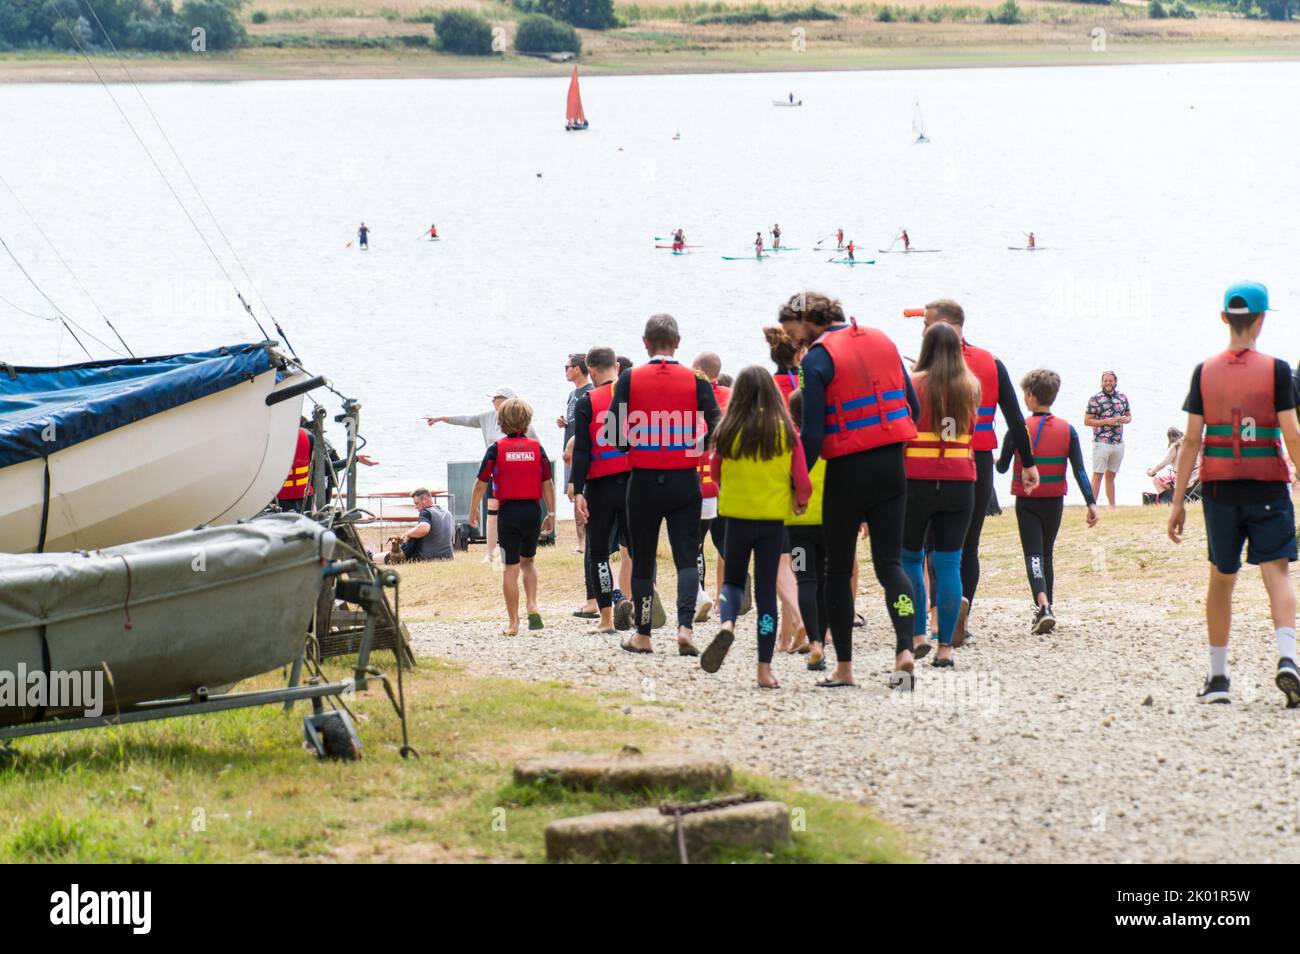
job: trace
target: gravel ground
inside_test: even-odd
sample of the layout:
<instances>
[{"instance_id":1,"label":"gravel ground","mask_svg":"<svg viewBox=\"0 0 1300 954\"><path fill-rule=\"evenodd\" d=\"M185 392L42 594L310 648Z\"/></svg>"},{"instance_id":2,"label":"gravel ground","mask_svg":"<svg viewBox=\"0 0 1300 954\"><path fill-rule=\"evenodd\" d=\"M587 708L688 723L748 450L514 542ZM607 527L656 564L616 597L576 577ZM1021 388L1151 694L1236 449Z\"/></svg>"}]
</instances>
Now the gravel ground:
<instances>
[{"instance_id":1,"label":"gravel ground","mask_svg":"<svg viewBox=\"0 0 1300 954\"><path fill-rule=\"evenodd\" d=\"M869 625L857 633L858 689L816 690L801 657L777 657L780 692L759 691L754 681L753 615L742 618L741 636L721 672L709 677L694 659L678 657L669 630L657 631L655 656L635 656L619 651L615 638L589 635L590 624L568 616L567 608L542 604L548 623L543 633L500 637L501 622L411 623L416 653L461 660L473 674L568 683L634 715L667 722L682 750L728 756L739 767L791 780L807 790L871 805L886 821L909 833L915 853L934 862L1300 862L1300 761L1300 710L1289 712L1273 683L1274 647L1267 623L1239 621L1232 654L1233 706L1202 706L1194 701L1205 667L1203 626L1166 594L1143 592L1124 605L1060 599L1056 608L1060 624L1052 637L1029 636L1027 601L981 597L972 627L979 636L958 652L955 671L924 670L915 694L892 693L886 686L893 643L878 596L858 599ZM701 626L701 649L714 630Z\"/></svg>"}]
</instances>

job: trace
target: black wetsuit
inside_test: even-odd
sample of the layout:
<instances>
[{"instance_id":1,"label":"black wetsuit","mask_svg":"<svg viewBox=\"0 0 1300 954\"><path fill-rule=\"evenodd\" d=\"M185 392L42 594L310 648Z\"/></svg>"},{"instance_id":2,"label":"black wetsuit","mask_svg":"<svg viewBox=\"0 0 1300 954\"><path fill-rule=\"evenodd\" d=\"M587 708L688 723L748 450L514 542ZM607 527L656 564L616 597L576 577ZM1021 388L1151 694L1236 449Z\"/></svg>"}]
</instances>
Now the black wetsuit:
<instances>
[{"instance_id":1,"label":"black wetsuit","mask_svg":"<svg viewBox=\"0 0 1300 954\"><path fill-rule=\"evenodd\" d=\"M579 397L574 410L574 442L572 466L570 477L575 493L584 495L588 508L585 563L589 596L594 595L601 609L611 606L613 591L617 588L609 558L616 540L628 547L630 540L627 515L627 488L629 474L625 472L594 478L588 478L592 452L590 429L592 418L591 390Z\"/></svg>"},{"instance_id":2,"label":"black wetsuit","mask_svg":"<svg viewBox=\"0 0 1300 954\"><path fill-rule=\"evenodd\" d=\"M900 565L907 484L903 461L903 442L827 459L823 499L823 526L827 557L826 574L826 613L839 662L851 661L854 597L851 585L859 528L864 521L869 525L873 568L885 594L886 604L896 635L896 653L911 649L913 641L914 588ZM813 347L802 360L803 404L801 435L810 472L818 457L825 433L825 392L834 375L833 363L826 349ZM919 405L904 366L907 402L914 420L920 417Z\"/></svg>"},{"instance_id":3,"label":"black wetsuit","mask_svg":"<svg viewBox=\"0 0 1300 954\"><path fill-rule=\"evenodd\" d=\"M650 636L655 562L661 525L666 523L669 541L677 574L677 618L679 627L692 628L699 582L696 560L699 547L701 495L698 471L693 467L678 469L651 469L634 467L627 483L627 518L633 563L632 587L638 634ZM706 441L718 423L720 412L711 384L705 379L697 378L697 403L706 425ZM620 374L611 403L614 408L630 408L632 368ZM630 449L626 433L619 427L617 437L620 447Z\"/></svg>"}]
</instances>

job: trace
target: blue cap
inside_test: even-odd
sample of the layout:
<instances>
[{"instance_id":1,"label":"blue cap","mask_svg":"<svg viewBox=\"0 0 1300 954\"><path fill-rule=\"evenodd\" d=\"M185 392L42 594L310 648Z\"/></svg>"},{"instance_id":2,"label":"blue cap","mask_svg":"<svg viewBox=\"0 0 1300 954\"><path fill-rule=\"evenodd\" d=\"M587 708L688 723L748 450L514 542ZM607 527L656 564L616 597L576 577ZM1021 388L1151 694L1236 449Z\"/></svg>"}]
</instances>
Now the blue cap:
<instances>
[{"instance_id":1,"label":"blue cap","mask_svg":"<svg viewBox=\"0 0 1300 954\"><path fill-rule=\"evenodd\" d=\"M1255 314L1269 311L1269 300L1267 288L1261 283L1255 282L1240 282L1232 285L1225 291L1223 308L1224 312L1230 314ZM1230 302L1235 298L1241 298L1245 303L1244 307L1230 307Z\"/></svg>"}]
</instances>

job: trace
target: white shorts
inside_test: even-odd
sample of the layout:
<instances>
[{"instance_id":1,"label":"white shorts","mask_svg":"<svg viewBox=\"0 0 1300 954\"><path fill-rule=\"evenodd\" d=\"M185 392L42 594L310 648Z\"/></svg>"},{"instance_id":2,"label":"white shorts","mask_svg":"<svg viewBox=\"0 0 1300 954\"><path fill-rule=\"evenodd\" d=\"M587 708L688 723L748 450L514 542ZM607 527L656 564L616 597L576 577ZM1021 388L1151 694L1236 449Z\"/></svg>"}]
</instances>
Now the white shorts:
<instances>
[{"instance_id":1,"label":"white shorts","mask_svg":"<svg viewBox=\"0 0 1300 954\"><path fill-rule=\"evenodd\" d=\"M702 500L701 520L712 520L717 518L718 514L718 497L704 497Z\"/></svg>"},{"instance_id":2,"label":"white shorts","mask_svg":"<svg viewBox=\"0 0 1300 954\"><path fill-rule=\"evenodd\" d=\"M1125 443L1112 444L1095 442L1093 446L1092 457L1092 473L1096 474L1105 473L1117 473L1124 457Z\"/></svg>"}]
</instances>

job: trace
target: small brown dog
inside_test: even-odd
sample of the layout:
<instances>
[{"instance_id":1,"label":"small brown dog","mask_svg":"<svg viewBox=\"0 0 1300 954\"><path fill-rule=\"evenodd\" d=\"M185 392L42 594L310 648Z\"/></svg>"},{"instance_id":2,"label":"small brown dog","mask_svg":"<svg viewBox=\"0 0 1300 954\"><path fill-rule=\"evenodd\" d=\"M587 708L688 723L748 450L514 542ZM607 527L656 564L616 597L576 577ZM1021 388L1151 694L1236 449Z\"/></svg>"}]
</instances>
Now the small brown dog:
<instances>
[{"instance_id":1,"label":"small brown dog","mask_svg":"<svg viewBox=\"0 0 1300 954\"><path fill-rule=\"evenodd\" d=\"M389 547L389 552L385 553L383 561L385 565L392 564L400 564L406 562L406 556L401 548L401 542L400 538L395 536L388 539Z\"/></svg>"}]
</instances>

